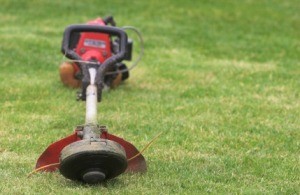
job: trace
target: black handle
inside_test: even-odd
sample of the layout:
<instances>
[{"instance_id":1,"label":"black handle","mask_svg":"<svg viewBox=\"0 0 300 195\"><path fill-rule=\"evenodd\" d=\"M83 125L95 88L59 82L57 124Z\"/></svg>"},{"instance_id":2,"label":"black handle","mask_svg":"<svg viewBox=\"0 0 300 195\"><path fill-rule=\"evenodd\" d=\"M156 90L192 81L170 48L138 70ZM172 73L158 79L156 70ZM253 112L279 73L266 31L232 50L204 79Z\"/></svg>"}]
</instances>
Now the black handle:
<instances>
[{"instance_id":1,"label":"black handle","mask_svg":"<svg viewBox=\"0 0 300 195\"><path fill-rule=\"evenodd\" d=\"M90 32L103 33L118 37L120 41L119 50L117 54L110 57L103 62L100 66L97 71L96 78L96 82L98 90L98 101L101 101L101 96L104 85L104 80L105 74L110 67L126 58L126 47L128 42L127 35L122 29L115 27L108 26L92 25L80 24L82 25L74 25L68 26L65 30L63 37L62 47L61 52L67 57L71 59L81 61L82 59L77 53L69 48L71 33ZM89 64L84 65L80 62L78 62L80 68L83 74L82 83L82 100L85 100L86 89L89 84L90 80L88 69Z\"/></svg>"},{"instance_id":2,"label":"black handle","mask_svg":"<svg viewBox=\"0 0 300 195\"><path fill-rule=\"evenodd\" d=\"M71 25L66 28L64 32L62 46L62 53L67 57L73 60L82 60L82 58L74 51L69 48L70 39L72 34L72 33L89 32L103 33L111 35L116 36L120 39L120 49L118 54L112 56L105 61L102 66L106 65L110 61L114 61L118 62L122 61L125 57L126 48L127 42L127 35L122 29L115 27L108 26L92 25L85 24L81 24L79 25Z\"/></svg>"}]
</instances>

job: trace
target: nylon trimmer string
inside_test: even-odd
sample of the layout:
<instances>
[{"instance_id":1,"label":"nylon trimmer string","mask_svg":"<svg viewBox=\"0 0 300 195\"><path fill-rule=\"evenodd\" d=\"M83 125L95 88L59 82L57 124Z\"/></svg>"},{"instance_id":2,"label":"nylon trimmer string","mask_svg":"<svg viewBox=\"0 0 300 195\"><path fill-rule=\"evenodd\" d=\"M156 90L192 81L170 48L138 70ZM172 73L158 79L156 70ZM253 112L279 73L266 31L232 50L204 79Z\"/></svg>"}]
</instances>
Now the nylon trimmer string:
<instances>
[{"instance_id":1,"label":"nylon trimmer string","mask_svg":"<svg viewBox=\"0 0 300 195\"><path fill-rule=\"evenodd\" d=\"M127 162L128 162L136 158L140 155L152 145L157 139L158 138L162 135L163 132L161 132L156 136L148 143L146 145L141 151L132 157L128 159L127 158ZM34 174L41 170L43 170L47 168L60 165L60 162L56 162L58 163L54 163L43 166L36 169L30 172L27 177L29 177Z\"/></svg>"}]
</instances>

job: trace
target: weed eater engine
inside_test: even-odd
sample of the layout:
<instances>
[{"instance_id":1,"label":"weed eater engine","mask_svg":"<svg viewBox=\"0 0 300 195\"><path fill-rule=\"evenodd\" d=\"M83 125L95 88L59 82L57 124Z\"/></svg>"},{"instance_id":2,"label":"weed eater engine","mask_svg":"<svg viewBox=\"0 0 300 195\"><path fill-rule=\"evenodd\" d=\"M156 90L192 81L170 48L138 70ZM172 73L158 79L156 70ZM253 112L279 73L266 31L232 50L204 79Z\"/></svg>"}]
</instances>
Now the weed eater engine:
<instances>
[{"instance_id":1,"label":"weed eater engine","mask_svg":"<svg viewBox=\"0 0 300 195\"><path fill-rule=\"evenodd\" d=\"M114 39L110 34L102 33L97 33L90 31L92 32L75 32L71 35L69 44L69 48L73 51L85 61L92 61L97 64L102 63L110 57L118 53L120 48L120 41L118 38ZM60 77L62 82L67 86L74 88L80 87L83 74L78 63L78 59L74 60L74 58L72 62L64 62L60 67ZM104 79L104 83L106 87L115 87L119 85L121 81L126 80L129 76L129 72L127 66L121 62L117 62L109 67L109 73L107 72ZM115 26L116 24L112 16L110 16L103 19L99 18L88 22L87 24L92 25L97 25L106 26L108 25ZM132 51L133 41L129 39L125 46L125 55L123 60L131 61L132 57ZM125 29L130 29L135 31L139 36L141 41L141 35L135 28L131 27L122 27ZM134 63L137 64L137 61Z\"/></svg>"},{"instance_id":2,"label":"weed eater engine","mask_svg":"<svg viewBox=\"0 0 300 195\"><path fill-rule=\"evenodd\" d=\"M121 61L131 59L132 42L128 40L127 35L123 28L114 27L115 23L111 16L103 20L99 19L93 20L87 24L73 25L67 27L64 32L62 46L62 53L72 61L64 64L61 70L67 67L72 71L67 74L61 72L63 82L68 85L72 86L73 81L81 81L81 91L79 99L86 102L85 124L77 127L73 134L51 144L41 155L37 161L36 166L36 170L41 170L50 172L59 169L60 173L66 178L91 184L98 183L108 179L114 178L125 172L145 172L147 168L146 163L144 158L134 145L127 141L108 132L106 126L99 125L97 121L97 102L101 102L101 93L105 86L111 87L117 79L122 80L128 78L128 73L129 69ZM106 25L111 23L111 26Z\"/></svg>"}]
</instances>

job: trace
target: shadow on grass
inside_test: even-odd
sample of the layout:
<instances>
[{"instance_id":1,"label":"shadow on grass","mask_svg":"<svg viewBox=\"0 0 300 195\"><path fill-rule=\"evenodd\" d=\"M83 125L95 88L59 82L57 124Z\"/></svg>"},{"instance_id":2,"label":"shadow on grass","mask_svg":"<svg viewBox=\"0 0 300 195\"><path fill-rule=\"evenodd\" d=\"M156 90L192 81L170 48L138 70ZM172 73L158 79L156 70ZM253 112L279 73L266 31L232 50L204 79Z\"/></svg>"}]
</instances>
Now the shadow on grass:
<instances>
[{"instance_id":1,"label":"shadow on grass","mask_svg":"<svg viewBox=\"0 0 300 195\"><path fill-rule=\"evenodd\" d=\"M89 184L78 181L75 181L64 178L66 181L65 180L65 185L68 187L75 187L73 186L84 188L99 188L99 187L103 188L120 187L124 187L126 186L124 180L120 179L121 178L116 178L110 179L100 183L94 184Z\"/></svg>"}]
</instances>

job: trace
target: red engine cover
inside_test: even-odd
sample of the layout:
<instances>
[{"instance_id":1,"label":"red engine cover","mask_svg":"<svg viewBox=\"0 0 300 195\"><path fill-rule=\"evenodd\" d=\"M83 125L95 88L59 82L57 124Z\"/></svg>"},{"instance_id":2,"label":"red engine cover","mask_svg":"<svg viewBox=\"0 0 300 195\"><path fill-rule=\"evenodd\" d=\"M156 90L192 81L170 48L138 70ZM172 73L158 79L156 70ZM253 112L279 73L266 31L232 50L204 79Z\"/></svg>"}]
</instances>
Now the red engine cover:
<instances>
[{"instance_id":1,"label":"red engine cover","mask_svg":"<svg viewBox=\"0 0 300 195\"><path fill-rule=\"evenodd\" d=\"M82 57L83 60L96 60L101 63L102 63L108 58L111 56L111 48L110 37L108 34L100 33L96 33L85 32L81 33L80 38L77 45L75 49L75 52ZM101 18L96 19L88 22L87 24L94 25L105 25L105 24Z\"/></svg>"}]
</instances>

